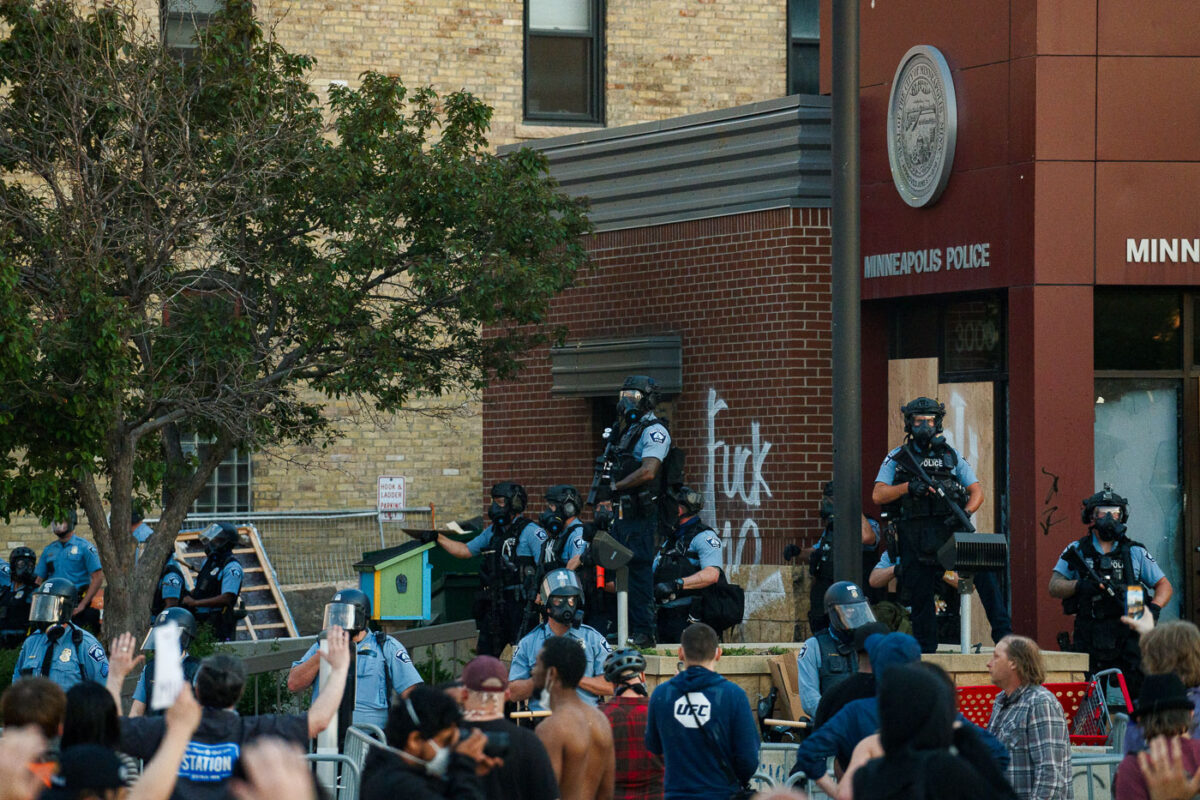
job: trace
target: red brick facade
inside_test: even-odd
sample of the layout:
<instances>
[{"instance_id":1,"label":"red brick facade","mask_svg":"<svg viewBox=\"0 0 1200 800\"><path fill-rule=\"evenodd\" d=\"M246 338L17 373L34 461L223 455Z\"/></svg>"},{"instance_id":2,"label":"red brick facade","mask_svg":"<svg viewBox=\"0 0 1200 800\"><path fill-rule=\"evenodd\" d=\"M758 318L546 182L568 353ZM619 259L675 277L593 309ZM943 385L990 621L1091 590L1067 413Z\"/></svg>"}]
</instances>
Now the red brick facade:
<instances>
[{"instance_id":1,"label":"red brick facade","mask_svg":"<svg viewBox=\"0 0 1200 800\"><path fill-rule=\"evenodd\" d=\"M830 259L829 213L827 209L781 209L596 234L589 245L595 267L554 302L551 324L568 328L567 341L674 334L682 338L683 389L667 413L674 442L686 451L686 481L706 491L719 530L726 532L729 563L780 563L784 544L815 539L820 491L831 470ZM586 494L600 445L599 433L590 399L551 396L549 351L532 354L517 381L493 384L484 393L483 472L485 486L508 478L522 482L529 491L531 510L540 510L546 486L570 481Z\"/></svg>"}]
</instances>

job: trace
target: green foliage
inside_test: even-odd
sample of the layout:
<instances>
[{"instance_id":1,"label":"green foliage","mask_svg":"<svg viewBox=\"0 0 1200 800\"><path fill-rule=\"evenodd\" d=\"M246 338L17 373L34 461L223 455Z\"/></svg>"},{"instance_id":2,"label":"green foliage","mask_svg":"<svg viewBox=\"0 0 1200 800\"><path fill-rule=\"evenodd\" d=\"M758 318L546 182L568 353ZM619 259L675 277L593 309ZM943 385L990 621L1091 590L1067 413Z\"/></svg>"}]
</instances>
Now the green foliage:
<instances>
[{"instance_id":1,"label":"green foliage","mask_svg":"<svg viewBox=\"0 0 1200 800\"><path fill-rule=\"evenodd\" d=\"M467 662L457 657L446 660L437 658L433 647L427 649L428 657L419 660L414 658L413 665L425 683L434 686L456 680L461 674Z\"/></svg>"},{"instance_id":2,"label":"green foliage","mask_svg":"<svg viewBox=\"0 0 1200 800\"><path fill-rule=\"evenodd\" d=\"M0 383L0 516L28 510L46 519L81 501L88 514L109 582L105 619L118 629L145 630L144 607L182 519L216 463L233 447L260 449L289 443L326 444L340 434L322 413L323 398L354 398L381 412L394 412L414 397L478 389L494 376L511 376L534 344L546 341L548 303L588 260L579 237L590 229L582 204L564 197L547 175L544 157L525 149L500 159L487 150L491 109L468 93L406 87L397 78L366 72L357 87L332 87L326 109L308 82L312 58L287 52L255 21L250 0L230 0L201 36L198 57L182 65L167 52L127 0L97 7L66 0L0 0ZM132 498L166 499L162 521L136 568L123 526L106 526L106 500L114 519L124 519ZM213 440L203 453L188 455L179 442L193 432Z\"/></svg>"},{"instance_id":3,"label":"green foliage","mask_svg":"<svg viewBox=\"0 0 1200 800\"><path fill-rule=\"evenodd\" d=\"M19 648L14 649L0 649L0 693L12 683L12 678L19 653Z\"/></svg>"}]
</instances>

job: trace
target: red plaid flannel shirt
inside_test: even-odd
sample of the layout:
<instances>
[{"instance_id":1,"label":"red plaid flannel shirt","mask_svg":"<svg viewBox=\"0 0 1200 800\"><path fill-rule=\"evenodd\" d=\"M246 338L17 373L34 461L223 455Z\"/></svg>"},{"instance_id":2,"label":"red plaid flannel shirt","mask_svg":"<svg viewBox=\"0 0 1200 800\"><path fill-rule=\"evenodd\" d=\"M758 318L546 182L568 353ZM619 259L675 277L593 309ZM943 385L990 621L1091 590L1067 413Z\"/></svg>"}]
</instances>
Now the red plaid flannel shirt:
<instances>
[{"instance_id":1,"label":"red plaid flannel shirt","mask_svg":"<svg viewBox=\"0 0 1200 800\"><path fill-rule=\"evenodd\" d=\"M613 734L616 767L614 799L619 800L660 800L663 795L663 765L661 759L647 751L645 744L645 735L647 723L648 698L632 694L626 694L609 700L600 707L609 719Z\"/></svg>"}]
</instances>

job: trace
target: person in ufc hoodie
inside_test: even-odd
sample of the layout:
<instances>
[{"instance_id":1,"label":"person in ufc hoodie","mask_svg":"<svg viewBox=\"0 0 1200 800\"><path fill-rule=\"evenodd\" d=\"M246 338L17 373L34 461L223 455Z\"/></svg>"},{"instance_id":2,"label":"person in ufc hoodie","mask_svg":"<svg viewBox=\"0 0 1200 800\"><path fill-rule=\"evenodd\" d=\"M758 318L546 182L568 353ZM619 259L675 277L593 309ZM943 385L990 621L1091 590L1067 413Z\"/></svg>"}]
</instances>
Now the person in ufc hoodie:
<instances>
[{"instance_id":1,"label":"person in ufc hoodie","mask_svg":"<svg viewBox=\"0 0 1200 800\"><path fill-rule=\"evenodd\" d=\"M683 631L678 655L687 669L654 690L650 699L645 740L647 750L662 757L665 763L664 800L682 800L686 798L706 798L726 800L748 782L758 767L760 735L743 689L718 674L712 669L721 656L717 633L707 625L697 622Z\"/></svg>"}]
</instances>

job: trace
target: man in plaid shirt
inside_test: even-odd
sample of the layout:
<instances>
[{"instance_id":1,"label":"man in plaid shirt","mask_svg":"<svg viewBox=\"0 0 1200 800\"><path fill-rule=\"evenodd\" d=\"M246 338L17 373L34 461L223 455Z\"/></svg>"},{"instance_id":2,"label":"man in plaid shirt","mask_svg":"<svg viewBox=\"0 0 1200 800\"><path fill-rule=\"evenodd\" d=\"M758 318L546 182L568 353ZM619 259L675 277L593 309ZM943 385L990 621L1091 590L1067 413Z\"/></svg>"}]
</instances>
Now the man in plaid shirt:
<instances>
[{"instance_id":1,"label":"man in plaid shirt","mask_svg":"<svg viewBox=\"0 0 1200 800\"><path fill-rule=\"evenodd\" d=\"M1058 700L1043 685L1045 672L1040 651L1036 643L1025 637L1008 635L996 645L988 667L993 683L1002 689L995 699L988 730L1008 748L1012 760L1006 774L1018 797L1024 800L1074 800L1070 766L1070 746L1064 712Z\"/></svg>"},{"instance_id":2,"label":"man in plaid shirt","mask_svg":"<svg viewBox=\"0 0 1200 800\"><path fill-rule=\"evenodd\" d=\"M663 764L661 759L648 751L645 745L645 732L647 723L648 695L644 677L646 662L644 656L636 649L626 648L615 651L607 657L604 666L604 678L615 686L614 696L600 707L609 719L613 734L616 766L613 800L660 800L663 795Z\"/></svg>"}]
</instances>

